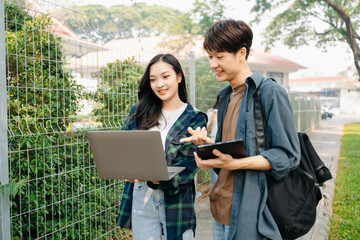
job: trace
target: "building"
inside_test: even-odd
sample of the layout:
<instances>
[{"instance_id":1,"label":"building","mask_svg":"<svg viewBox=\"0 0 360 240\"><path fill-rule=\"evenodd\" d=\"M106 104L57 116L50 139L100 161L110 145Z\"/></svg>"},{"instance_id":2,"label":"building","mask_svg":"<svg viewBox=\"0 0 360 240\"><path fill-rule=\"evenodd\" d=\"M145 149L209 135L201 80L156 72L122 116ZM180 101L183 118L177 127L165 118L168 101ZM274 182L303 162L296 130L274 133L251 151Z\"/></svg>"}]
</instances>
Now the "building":
<instances>
[{"instance_id":1,"label":"building","mask_svg":"<svg viewBox=\"0 0 360 240\"><path fill-rule=\"evenodd\" d=\"M304 92L319 96L322 104L322 108L327 109L334 107L339 108L342 113L360 113L360 108L358 107L360 104L360 92L356 89L359 89L359 84L357 80L341 76L334 76L330 77L320 77L310 78L294 79L290 79L290 92Z\"/></svg>"},{"instance_id":2,"label":"building","mask_svg":"<svg viewBox=\"0 0 360 240\"><path fill-rule=\"evenodd\" d=\"M159 53L170 53L182 60L189 58L189 52L193 52L195 59L208 57L202 46L204 38L202 35L179 35L177 36L162 36L124 39L115 39L104 44L104 47L108 49L103 51L94 51L84 55L74 60L68 68L75 70L85 78L89 78L98 72L100 68L104 66L108 63L113 62L118 59L123 60L131 58L141 63L146 63L155 55ZM252 49L248 60L249 66L252 71L259 71L265 76L274 78L289 91L289 74L306 67L293 62L285 58L269 52L263 52Z\"/></svg>"},{"instance_id":3,"label":"building","mask_svg":"<svg viewBox=\"0 0 360 240\"><path fill-rule=\"evenodd\" d=\"M252 51L248 61L250 69L253 71L260 71L264 76L268 77L273 78L286 89L290 91L289 78L289 74L305 68L305 67L278 55L268 52Z\"/></svg>"}]
</instances>

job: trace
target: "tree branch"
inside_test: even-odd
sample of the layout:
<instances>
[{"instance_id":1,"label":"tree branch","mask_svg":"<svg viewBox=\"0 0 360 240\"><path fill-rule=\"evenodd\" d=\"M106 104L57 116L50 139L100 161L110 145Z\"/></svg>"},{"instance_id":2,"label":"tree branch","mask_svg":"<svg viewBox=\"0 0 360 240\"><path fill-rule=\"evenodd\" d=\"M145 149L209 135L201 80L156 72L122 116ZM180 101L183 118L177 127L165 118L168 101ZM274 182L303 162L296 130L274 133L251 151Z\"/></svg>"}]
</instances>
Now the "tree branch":
<instances>
[{"instance_id":1,"label":"tree branch","mask_svg":"<svg viewBox=\"0 0 360 240\"><path fill-rule=\"evenodd\" d=\"M313 26L313 30L316 35L321 36L326 35L330 33L330 30L320 33L316 31L316 30Z\"/></svg>"},{"instance_id":2,"label":"tree branch","mask_svg":"<svg viewBox=\"0 0 360 240\"><path fill-rule=\"evenodd\" d=\"M347 40L352 50L354 58L354 63L358 72L359 78L359 82L360 80L360 50L359 45L358 45L356 40L358 36L353 27L352 22L349 15L338 5L332 1L330 0L322 0L325 2L336 12L338 13L341 19L345 22L347 31Z\"/></svg>"}]
</instances>

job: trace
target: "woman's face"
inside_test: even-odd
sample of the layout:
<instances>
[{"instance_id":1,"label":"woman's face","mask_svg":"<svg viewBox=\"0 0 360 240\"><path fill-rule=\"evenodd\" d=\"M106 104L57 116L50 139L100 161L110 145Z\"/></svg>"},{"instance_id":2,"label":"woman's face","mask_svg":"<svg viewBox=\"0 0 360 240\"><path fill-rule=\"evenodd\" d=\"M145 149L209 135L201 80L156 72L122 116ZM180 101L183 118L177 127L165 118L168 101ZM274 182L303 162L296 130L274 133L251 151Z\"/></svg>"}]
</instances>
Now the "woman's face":
<instances>
[{"instance_id":1,"label":"woman's face","mask_svg":"<svg viewBox=\"0 0 360 240\"><path fill-rule=\"evenodd\" d=\"M157 97L163 101L163 103L169 103L174 102L180 100L178 92L178 86L181 81L181 74L177 75L172 66L170 64L160 61L150 66L150 84L151 88Z\"/></svg>"}]
</instances>

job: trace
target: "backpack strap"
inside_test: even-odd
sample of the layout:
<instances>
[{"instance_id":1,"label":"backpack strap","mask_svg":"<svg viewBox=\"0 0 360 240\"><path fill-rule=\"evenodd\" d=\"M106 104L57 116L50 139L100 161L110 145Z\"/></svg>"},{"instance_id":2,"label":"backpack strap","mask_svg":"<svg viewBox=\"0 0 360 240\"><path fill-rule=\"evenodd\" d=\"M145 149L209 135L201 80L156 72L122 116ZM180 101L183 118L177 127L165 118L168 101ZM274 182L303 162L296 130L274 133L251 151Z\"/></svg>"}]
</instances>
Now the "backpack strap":
<instances>
[{"instance_id":1,"label":"backpack strap","mask_svg":"<svg viewBox=\"0 0 360 240\"><path fill-rule=\"evenodd\" d=\"M267 79L272 80L276 82L274 79L270 78L263 78L258 87L253 95L254 99L254 116L255 126L256 140L259 153L269 148L268 142L267 139L266 122L265 121L262 103L261 96L261 88L263 84L263 82L267 81Z\"/></svg>"}]
</instances>

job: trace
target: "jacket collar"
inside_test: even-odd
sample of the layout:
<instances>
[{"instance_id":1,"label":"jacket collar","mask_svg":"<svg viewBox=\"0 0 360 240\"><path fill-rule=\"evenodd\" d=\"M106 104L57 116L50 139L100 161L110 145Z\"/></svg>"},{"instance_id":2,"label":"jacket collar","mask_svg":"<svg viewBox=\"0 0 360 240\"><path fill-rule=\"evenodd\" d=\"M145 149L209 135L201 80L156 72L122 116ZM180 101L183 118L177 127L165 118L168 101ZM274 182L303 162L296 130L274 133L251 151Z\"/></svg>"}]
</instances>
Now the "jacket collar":
<instances>
[{"instance_id":1,"label":"jacket collar","mask_svg":"<svg viewBox=\"0 0 360 240\"><path fill-rule=\"evenodd\" d=\"M261 73L257 71L254 73L245 80L245 83L249 84L248 85L252 83L255 84L255 89L257 89L263 80L264 78L261 74Z\"/></svg>"},{"instance_id":2,"label":"jacket collar","mask_svg":"<svg viewBox=\"0 0 360 240\"><path fill-rule=\"evenodd\" d=\"M180 132L182 132L184 128L188 128L187 127L195 116L197 115L198 110L194 109L194 108L192 105L188 103L186 108L183 113L182 113L178 119L170 129L166 137L165 144L165 148L166 152L169 145L169 143L173 141L174 138L178 136Z\"/></svg>"},{"instance_id":3,"label":"jacket collar","mask_svg":"<svg viewBox=\"0 0 360 240\"><path fill-rule=\"evenodd\" d=\"M191 104L188 103L186 108L183 113L179 116L178 120L177 120L179 125L180 124L185 127L188 126L191 121L196 115L197 114L196 111ZM168 135L172 136L172 138L178 135L182 128L174 128L172 127L169 131Z\"/></svg>"}]
</instances>

